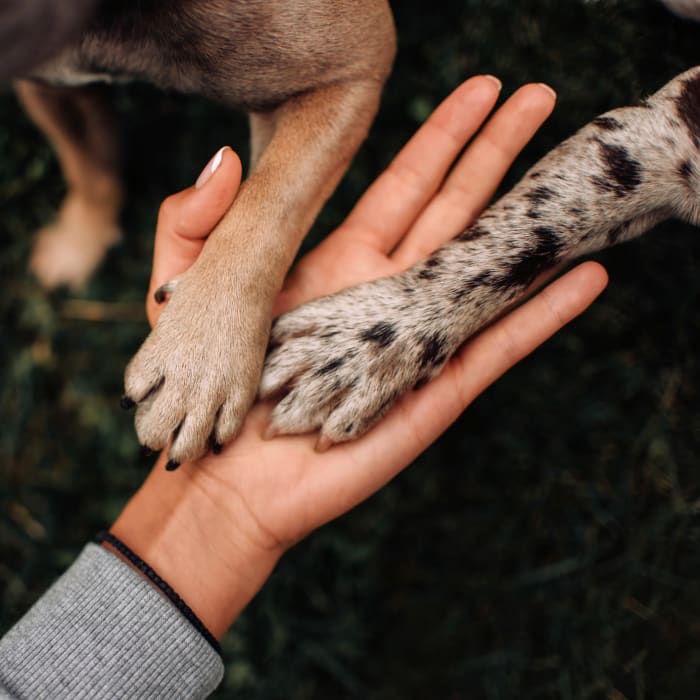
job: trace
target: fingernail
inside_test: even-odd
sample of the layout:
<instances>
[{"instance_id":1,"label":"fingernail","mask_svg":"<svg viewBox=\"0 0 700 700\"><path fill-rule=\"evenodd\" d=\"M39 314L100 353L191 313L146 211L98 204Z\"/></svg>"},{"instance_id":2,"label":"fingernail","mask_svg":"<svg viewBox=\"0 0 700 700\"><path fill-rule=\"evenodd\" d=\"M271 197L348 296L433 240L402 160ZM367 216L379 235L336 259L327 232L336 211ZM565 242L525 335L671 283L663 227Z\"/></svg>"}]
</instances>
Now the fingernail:
<instances>
[{"instance_id":1,"label":"fingernail","mask_svg":"<svg viewBox=\"0 0 700 700\"><path fill-rule=\"evenodd\" d=\"M133 408L136 404L134 400L127 395L123 395L120 400L120 407L124 410L129 410Z\"/></svg>"},{"instance_id":2,"label":"fingernail","mask_svg":"<svg viewBox=\"0 0 700 700\"><path fill-rule=\"evenodd\" d=\"M169 460L166 465L165 469L170 472L174 471L179 468L180 464L180 463L174 460Z\"/></svg>"},{"instance_id":3,"label":"fingernail","mask_svg":"<svg viewBox=\"0 0 700 700\"><path fill-rule=\"evenodd\" d=\"M553 96L556 101L557 98L557 94L555 90L550 86L544 83L537 83L546 90Z\"/></svg>"},{"instance_id":4,"label":"fingernail","mask_svg":"<svg viewBox=\"0 0 700 700\"><path fill-rule=\"evenodd\" d=\"M201 189L210 179L219 167L221 164L223 157L223 152L228 147L224 146L215 154L207 164L199 176L195 184L195 189Z\"/></svg>"},{"instance_id":5,"label":"fingernail","mask_svg":"<svg viewBox=\"0 0 700 700\"><path fill-rule=\"evenodd\" d=\"M495 83L499 91L500 91L502 87L502 83L498 78L494 76L489 74L485 74L483 77L487 78Z\"/></svg>"}]
</instances>

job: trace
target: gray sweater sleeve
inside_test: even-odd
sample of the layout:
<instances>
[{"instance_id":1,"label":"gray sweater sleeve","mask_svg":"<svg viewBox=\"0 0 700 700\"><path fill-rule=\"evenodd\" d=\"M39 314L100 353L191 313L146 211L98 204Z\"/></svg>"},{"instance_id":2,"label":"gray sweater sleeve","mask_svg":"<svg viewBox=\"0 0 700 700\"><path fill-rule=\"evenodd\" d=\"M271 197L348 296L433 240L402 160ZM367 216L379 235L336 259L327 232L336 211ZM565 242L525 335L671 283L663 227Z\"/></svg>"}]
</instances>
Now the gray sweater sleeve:
<instances>
[{"instance_id":1,"label":"gray sweater sleeve","mask_svg":"<svg viewBox=\"0 0 700 700\"><path fill-rule=\"evenodd\" d=\"M133 569L100 546L89 543L74 563L0 641L0 698L52 699L104 698L155 699L204 698L213 692L223 677L223 664L219 655L172 604Z\"/></svg>"}]
</instances>

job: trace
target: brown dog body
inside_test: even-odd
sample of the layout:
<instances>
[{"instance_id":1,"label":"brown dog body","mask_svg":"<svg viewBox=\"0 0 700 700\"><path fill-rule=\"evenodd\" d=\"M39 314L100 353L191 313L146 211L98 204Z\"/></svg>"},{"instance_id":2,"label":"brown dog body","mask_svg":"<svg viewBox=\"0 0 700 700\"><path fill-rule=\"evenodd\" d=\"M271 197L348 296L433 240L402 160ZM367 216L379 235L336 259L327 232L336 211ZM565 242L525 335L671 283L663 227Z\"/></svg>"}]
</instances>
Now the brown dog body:
<instances>
[{"instance_id":1,"label":"brown dog body","mask_svg":"<svg viewBox=\"0 0 700 700\"><path fill-rule=\"evenodd\" d=\"M138 405L136 424L141 443L160 450L172 440L170 455L175 462L200 456L210 443L222 444L234 437L256 393L269 329L272 303L303 236L343 174L371 124L396 48L391 12L384 0L247 1L242 0L111 2L106 2L79 40L17 86L28 110L54 143L70 189L54 226L40 233L32 262L33 270L46 285L82 283L119 235L116 221L122 197L118 173L119 150L113 138L110 115L85 84L99 80L143 79L165 88L198 93L250 113L253 168L234 205L213 232L195 266L168 285L171 299L159 322L127 369L126 392Z\"/></svg>"}]
</instances>

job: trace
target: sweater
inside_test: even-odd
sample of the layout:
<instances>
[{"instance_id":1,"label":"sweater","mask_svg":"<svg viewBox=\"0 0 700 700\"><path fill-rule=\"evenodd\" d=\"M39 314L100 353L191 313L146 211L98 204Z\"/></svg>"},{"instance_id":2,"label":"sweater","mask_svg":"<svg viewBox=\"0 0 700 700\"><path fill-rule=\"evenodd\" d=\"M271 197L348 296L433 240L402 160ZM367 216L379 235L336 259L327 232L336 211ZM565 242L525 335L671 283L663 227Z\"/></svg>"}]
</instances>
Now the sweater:
<instances>
[{"instance_id":1,"label":"sweater","mask_svg":"<svg viewBox=\"0 0 700 700\"><path fill-rule=\"evenodd\" d=\"M122 698L151 700L208 697L222 680L224 669L221 657L175 606L135 570L103 547L89 543L70 567L0 641L0 698L39 700Z\"/></svg>"}]
</instances>

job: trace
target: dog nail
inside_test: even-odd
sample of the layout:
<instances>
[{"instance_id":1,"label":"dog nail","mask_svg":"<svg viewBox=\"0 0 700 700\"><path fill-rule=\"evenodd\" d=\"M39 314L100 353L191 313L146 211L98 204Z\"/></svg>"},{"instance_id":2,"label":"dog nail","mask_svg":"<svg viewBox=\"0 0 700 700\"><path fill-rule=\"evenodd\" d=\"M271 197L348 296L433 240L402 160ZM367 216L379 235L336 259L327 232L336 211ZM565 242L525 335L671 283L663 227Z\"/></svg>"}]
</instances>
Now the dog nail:
<instances>
[{"instance_id":1,"label":"dog nail","mask_svg":"<svg viewBox=\"0 0 700 700\"><path fill-rule=\"evenodd\" d=\"M315 446L315 450L320 453L322 452L326 452L333 444L332 440L331 440L326 436L320 435L317 441Z\"/></svg>"},{"instance_id":2,"label":"dog nail","mask_svg":"<svg viewBox=\"0 0 700 700\"><path fill-rule=\"evenodd\" d=\"M222 147L211 159L207 164L195 183L195 188L200 189L209 181L221 164L223 156L223 153L226 147Z\"/></svg>"},{"instance_id":3,"label":"dog nail","mask_svg":"<svg viewBox=\"0 0 700 700\"><path fill-rule=\"evenodd\" d=\"M165 302L167 298L167 292L163 286L157 289L154 293L154 299L157 304L161 304Z\"/></svg>"},{"instance_id":4,"label":"dog nail","mask_svg":"<svg viewBox=\"0 0 700 700\"><path fill-rule=\"evenodd\" d=\"M174 471L179 468L180 464L181 463L171 459L167 463L165 469L170 472Z\"/></svg>"},{"instance_id":5,"label":"dog nail","mask_svg":"<svg viewBox=\"0 0 700 700\"><path fill-rule=\"evenodd\" d=\"M128 396L125 395L120 398L120 407L124 410L129 410L133 408L136 404L136 402Z\"/></svg>"},{"instance_id":6,"label":"dog nail","mask_svg":"<svg viewBox=\"0 0 700 700\"><path fill-rule=\"evenodd\" d=\"M147 445L143 445L141 448L140 452L142 456L146 458L151 456L153 454L153 450Z\"/></svg>"},{"instance_id":7,"label":"dog nail","mask_svg":"<svg viewBox=\"0 0 700 700\"><path fill-rule=\"evenodd\" d=\"M265 440L270 440L274 438L280 434L277 428L273 425L269 424L264 431L262 437Z\"/></svg>"},{"instance_id":8,"label":"dog nail","mask_svg":"<svg viewBox=\"0 0 700 700\"><path fill-rule=\"evenodd\" d=\"M221 444L214 440L212 444L212 451L215 455L219 455L222 451L223 447Z\"/></svg>"}]
</instances>

